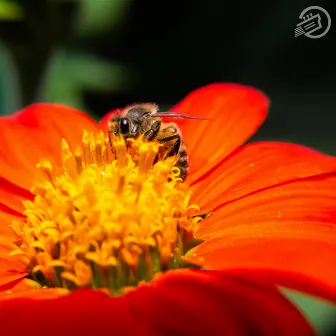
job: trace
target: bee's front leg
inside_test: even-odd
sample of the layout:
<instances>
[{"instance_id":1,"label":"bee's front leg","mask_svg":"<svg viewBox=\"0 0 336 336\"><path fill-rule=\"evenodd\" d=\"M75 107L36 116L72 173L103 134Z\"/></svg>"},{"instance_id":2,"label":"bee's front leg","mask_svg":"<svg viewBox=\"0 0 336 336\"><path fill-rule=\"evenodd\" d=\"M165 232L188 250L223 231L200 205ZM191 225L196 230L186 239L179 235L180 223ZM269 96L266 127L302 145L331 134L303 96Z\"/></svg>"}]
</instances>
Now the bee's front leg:
<instances>
[{"instance_id":1,"label":"bee's front leg","mask_svg":"<svg viewBox=\"0 0 336 336\"><path fill-rule=\"evenodd\" d=\"M153 140L157 135L160 129L162 121L155 121L151 126L151 128L143 134L143 139L148 140Z\"/></svg>"},{"instance_id":2,"label":"bee's front leg","mask_svg":"<svg viewBox=\"0 0 336 336\"><path fill-rule=\"evenodd\" d=\"M110 149L113 155L115 155L115 151L113 146L113 142L111 138L111 133L112 132L108 131L108 135L110 147Z\"/></svg>"}]
</instances>

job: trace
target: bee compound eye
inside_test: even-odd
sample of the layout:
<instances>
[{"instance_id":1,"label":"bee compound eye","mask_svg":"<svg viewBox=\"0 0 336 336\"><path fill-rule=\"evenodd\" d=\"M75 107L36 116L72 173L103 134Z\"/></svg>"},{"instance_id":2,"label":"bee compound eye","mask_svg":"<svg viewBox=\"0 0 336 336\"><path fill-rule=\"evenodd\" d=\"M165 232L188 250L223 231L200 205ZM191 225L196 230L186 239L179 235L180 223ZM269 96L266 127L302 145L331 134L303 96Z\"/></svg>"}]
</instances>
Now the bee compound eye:
<instances>
[{"instance_id":1,"label":"bee compound eye","mask_svg":"<svg viewBox=\"0 0 336 336\"><path fill-rule=\"evenodd\" d=\"M127 135L129 133L130 127L130 122L128 118L121 118L119 123L120 131L123 135Z\"/></svg>"}]
</instances>

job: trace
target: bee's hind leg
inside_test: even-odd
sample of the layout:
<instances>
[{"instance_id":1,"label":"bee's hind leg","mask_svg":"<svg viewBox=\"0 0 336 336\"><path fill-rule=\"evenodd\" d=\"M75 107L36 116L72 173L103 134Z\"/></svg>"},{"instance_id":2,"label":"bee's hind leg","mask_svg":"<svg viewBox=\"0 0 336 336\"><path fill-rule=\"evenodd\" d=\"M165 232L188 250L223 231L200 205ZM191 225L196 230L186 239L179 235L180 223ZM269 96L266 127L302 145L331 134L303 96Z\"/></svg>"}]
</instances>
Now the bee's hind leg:
<instances>
[{"instance_id":1,"label":"bee's hind leg","mask_svg":"<svg viewBox=\"0 0 336 336\"><path fill-rule=\"evenodd\" d=\"M180 134L176 134L163 138L157 140L161 143L173 142L175 140L171 147L168 151L166 155L166 159L167 158L178 154L180 148L181 142L181 138Z\"/></svg>"}]
</instances>

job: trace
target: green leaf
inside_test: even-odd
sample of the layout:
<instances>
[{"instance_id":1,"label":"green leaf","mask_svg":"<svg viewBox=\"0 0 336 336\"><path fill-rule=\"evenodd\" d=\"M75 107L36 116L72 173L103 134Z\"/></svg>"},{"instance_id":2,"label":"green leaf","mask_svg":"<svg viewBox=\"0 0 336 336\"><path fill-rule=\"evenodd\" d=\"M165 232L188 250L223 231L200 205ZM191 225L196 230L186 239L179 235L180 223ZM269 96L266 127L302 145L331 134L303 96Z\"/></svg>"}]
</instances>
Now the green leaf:
<instances>
[{"instance_id":1,"label":"green leaf","mask_svg":"<svg viewBox=\"0 0 336 336\"><path fill-rule=\"evenodd\" d=\"M126 87L128 83L127 69L122 65L101 59L93 55L87 54L68 54L67 59L67 66L73 77L76 82L79 83L82 88L94 91L102 91L106 92L118 90Z\"/></svg>"},{"instance_id":2,"label":"green leaf","mask_svg":"<svg viewBox=\"0 0 336 336\"><path fill-rule=\"evenodd\" d=\"M314 327L318 335L322 336L334 334L331 332L336 330L336 305L330 302L315 298L311 296L300 294L302 293L287 290L283 290L284 294L296 305L311 323Z\"/></svg>"},{"instance_id":3,"label":"green leaf","mask_svg":"<svg viewBox=\"0 0 336 336\"><path fill-rule=\"evenodd\" d=\"M92 55L83 53L71 53L60 50L54 52L47 68L43 83L40 89L38 100L42 101L55 102L67 104L80 109L84 109L84 105L82 96L83 90L103 92L118 91L126 89L128 84L128 72L126 68L118 64L115 64Z\"/></svg>"},{"instance_id":4,"label":"green leaf","mask_svg":"<svg viewBox=\"0 0 336 336\"><path fill-rule=\"evenodd\" d=\"M10 114L18 110L22 107L21 102L21 95L19 87L19 81L16 69L11 55L9 51L4 44L0 43L0 115L5 115Z\"/></svg>"}]
</instances>

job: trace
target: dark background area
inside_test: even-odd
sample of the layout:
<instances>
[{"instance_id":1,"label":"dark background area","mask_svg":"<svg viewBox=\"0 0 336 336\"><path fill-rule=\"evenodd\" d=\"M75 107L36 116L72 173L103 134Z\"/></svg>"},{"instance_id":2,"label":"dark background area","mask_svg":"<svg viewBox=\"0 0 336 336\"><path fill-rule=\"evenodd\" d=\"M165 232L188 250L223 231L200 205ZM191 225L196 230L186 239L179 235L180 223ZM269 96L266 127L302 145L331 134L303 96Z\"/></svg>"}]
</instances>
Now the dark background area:
<instances>
[{"instance_id":1,"label":"dark background area","mask_svg":"<svg viewBox=\"0 0 336 336\"><path fill-rule=\"evenodd\" d=\"M97 119L111 109L142 101L155 101L165 110L196 88L216 81L240 83L253 86L263 91L270 97L272 104L269 117L253 140L281 140L292 141L308 145L329 153L336 154L336 98L335 37L333 23L329 32L323 38L313 39L302 36L294 38L294 31L301 12L310 5L320 6L326 9L334 23L335 1L283 0L226 1L214 0L202 1L108 0L0 0L0 114L9 114L32 102L43 101L66 103L86 111ZM302 301L306 313L323 328L326 313L312 303Z\"/></svg>"},{"instance_id":2,"label":"dark background area","mask_svg":"<svg viewBox=\"0 0 336 336\"><path fill-rule=\"evenodd\" d=\"M85 5L89 0L78 1L64 0L38 0L30 1L22 0L17 2L23 10L24 16L19 20L5 20L0 25L0 36L14 57L21 84L22 106L37 100L69 101L99 117L112 108L123 106L136 101L155 101L165 108L172 105L193 89L215 81L236 82L254 86L264 91L271 99L272 105L269 117L256 138L286 139L303 143L334 153L335 142L334 133L336 103L334 95L336 80L333 28L321 39L310 39L304 36L294 38L294 31L302 10L311 5L323 6L333 16L335 5L332 1L309 1L303 0L289 1L202 1L98 0L92 5ZM60 87L57 92L43 94L43 82L50 80L51 64L56 59L59 68L66 68L73 63L84 84L67 91L72 71L57 71L53 79ZM89 55L95 58L94 62L109 62L115 66L114 72L107 69L99 84L100 88L85 85L93 71L89 59L81 63L75 59ZM91 8L91 14L96 11L96 26L86 18ZM106 15L111 11L110 18L101 19L101 14ZM72 98L70 91L76 91Z\"/></svg>"}]
</instances>

